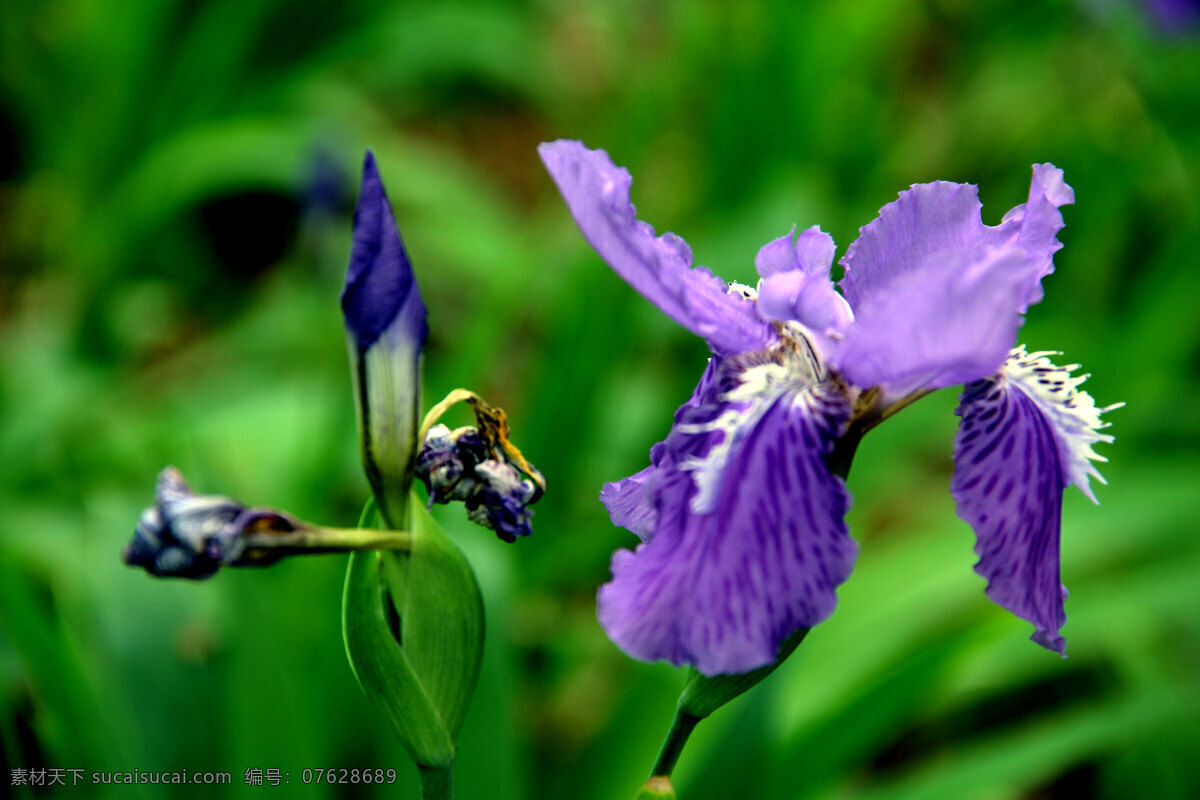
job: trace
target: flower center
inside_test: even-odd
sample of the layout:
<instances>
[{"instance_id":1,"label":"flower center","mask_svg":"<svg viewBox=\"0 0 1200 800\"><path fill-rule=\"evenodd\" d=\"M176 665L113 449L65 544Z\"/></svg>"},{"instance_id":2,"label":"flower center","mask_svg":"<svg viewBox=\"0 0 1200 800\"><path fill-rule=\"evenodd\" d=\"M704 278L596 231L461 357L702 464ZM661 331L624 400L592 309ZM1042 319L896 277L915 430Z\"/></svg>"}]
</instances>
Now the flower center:
<instances>
[{"instance_id":1,"label":"flower center","mask_svg":"<svg viewBox=\"0 0 1200 800\"><path fill-rule=\"evenodd\" d=\"M721 479L735 444L755 427L770 408L822 380L827 372L798 325L779 323L776 327L780 338L770 348L726 357L717 366L714 384L702 399L705 408L696 410L694 422L678 424L676 429L681 434L708 438L711 442L703 454L690 457L680 463L680 469L691 473L697 490L690 503L694 513L709 513L715 510Z\"/></svg>"}]
</instances>

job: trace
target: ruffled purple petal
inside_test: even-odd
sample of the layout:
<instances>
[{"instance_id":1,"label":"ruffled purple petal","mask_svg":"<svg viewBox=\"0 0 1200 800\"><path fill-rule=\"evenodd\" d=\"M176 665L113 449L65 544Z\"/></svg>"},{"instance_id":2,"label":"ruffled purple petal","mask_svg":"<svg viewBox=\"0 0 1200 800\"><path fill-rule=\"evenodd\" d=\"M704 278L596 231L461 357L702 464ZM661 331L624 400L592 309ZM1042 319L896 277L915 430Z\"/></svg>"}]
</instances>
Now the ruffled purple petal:
<instances>
[{"instance_id":1,"label":"ruffled purple petal","mask_svg":"<svg viewBox=\"0 0 1200 800\"><path fill-rule=\"evenodd\" d=\"M652 464L630 477L614 482L605 483L599 498L607 510L614 525L628 529L644 541L650 537L657 518L657 514L647 494L647 484L656 469Z\"/></svg>"},{"instance_id":2,"label":"ruffled purple petal","mask_svg":"<svg viewBox=\"0 0 1200 800\"><path fill-rule=\"evenodd\" d=\"M650 450L651 465L630 477L614 482L605 483L599 498L606 508L614 525L624 527L646 542L652 535L657 516L652 497L654 481L659 473L660 468L664 469L671 464L671 456L664 442L658 442ZM715 401L721 390L716 380L722 359L715 357L710 359L693 393L676 414L676 419L687 410Z\"/></svg>"},{"instance_id":3,"label":"ruffled purple petal","mask_svg":"<svg viewBox=\"0 0 1200 800\"><path fill-rule=\"evenodd\" d=\"M845 269L845 274L839 285L852 307L857 310L869 295L883 293L896 280L908 273L929 263L932 256L958 252L972 253L981 246L1000 247L1007 236L982 224L976 186L940 181L926 184L917 184L899 194L899 198L883 207L876 219L861 229L859 238L851 244L841 262Z\"/></svg>"},{"instance_id":4,"label":"ruffled purple petal","mask_svg":"<svg viewBox=\"0 0 1200 800\"><path fill-rule=\"evenodd\" d=\"M589 150L581 142L562 140L539 145L539 153L587 241L614 271L675 321L706 339L713 351L722 355L765 348L773 332L758 315L755 303L736 292L730 293L727 285L704 267L692 268L692 252L684 240L670 232L659 237L650 225L637 219L629 194L632 179L628 171L613 164L605 150Z\"/></svg>"},{"instance_id":5,"label":"ruffled purple petal","mask_svg":"<svg viewBox=\"0 0 1200 800\"><path fill-rule=\"evenodd\" d=\"M835 289L828 275L808 274L800 270L772 274L762 279L759 286L758 302L760 313L767 318L778 320L795 320L815 332L828 333L839 333L849 326L853 319L853 314L845 300Z\"/></svg>"},{"instance_id":6,"label":"ruffled purple petal","mask_svg":"<svg viewBox=\"0 0 1200 800\"><path fill-rule=\"evenodd\" d=\"M796 237L794 230L762 247L756 258L756 268L761 277L757 299L759 312L765 319L798 322L805 328L810 340L824 358L834 351L842 331L853 321L853 315L847 302L836 290L829 276L834 252L834 240L814 225Z\"/></svg>"},{"instance_id":7,"label":"ruffled purple petal","mask_svg":"<svg viewBox=\"0 0 1200 800\"><path fill-rule=\"evenodd\" d=\"M782 272L797 270L810 274L829 276L836 245L831 236L816 226L809 227L796 238L794 225L790 232L760 248L755 260L756 271L763 278Z\"/></svg>"},{"instance_id":8,"label":"ruffled purple petal","mask_svg":"<svg viewBox=\"0 0 1200 800\"><path fill-rule=\"evenodd\" d=\"M634 551L619 550L612 560L613 580L599 592L599 618L612 640L633 657L692 665L704 675L739 673L773 662L781 642L798 628L813 626L830 615L836 603L835 589L850 574L857 548L847 533L844 516L851 500L842 480L829 472L824 462L851 411L844 397L824 383L753 396L726 390L723 402L681 408L666 444L670 459L663 459L652 490L657 517L653 536Z\"/></svg>"},{"instance_id":9,"label":"ruffled purple petal","mask_svg":"<svg viewBox=\"0 0 1200 800\"><path fill-rule=\"evenodd\" d=\"M834 359L842 374L856 386L867 387L885 384L901 395L919 387L938 388L972 381L996 371L1004 361L1024 320L1015 310L1027 285L1026 278L1038 268L1016 247L981 252L976 260L963 263L969 254L954 252L931 256L926 263L892 280L886 292L868 294L858 307L854 324L848 327Z\"/></svg>"},{"instance_id":10,"label":"ruffled purple petal","mask_svg":"<svg viewBox=\"0 0 1200 800\"><path fill-rule=\"evenodd\" d=\"M847 271L839 285L854 311L856 323L847 330L847 344L837 356L838 367L859 386L903 384L925 374L931 388L984 378L998 369L1019 328L1023 311L1041 297L1040 279L1053 270L1052 255L1062 246L1055 237L1063 222L1057 207L1073 201L1071 189L1062 180L1062 171L1048 164L1035 166L1028 202L1011 210L999 226L983 225L976 186L943 182L915 185L882 209L878 218L864 228L841 262ZM976 357L964 360L964 341L981 346ZM994 306L985 315L979 313L988 292Z\"/></svg>"},{"instance_id":11,"label":"ruffled purple petal","mask_svg":"<svg viewBox=\"0 0 1200 800\"><path fill-rule=\"evenodd\" d=\"M1062 492L1067 485L1074 482L1091 498L1088 475L1101 479L1090 463L1102 459L1091 450L1095 442L1111 442L1113 437L1096 432L1105 425L1099 415L1108 409L1097 409L1089 395L1076 389L1082 378L1071 378L1070 370L1054 366L1041 353L1027 354L1023 348L1015 349L1000 375L966 385L957 412L962 419L956 441L955 470L951 488L959 513L976 531L977 572L988 580L987 597L1035 625L1034 642L1063 654L1066 642L1058 633L1065 621L1063 605L1067 592L1060 582L1059 555Z\"/></svg>"},{"instance_id":12,"label":"ruffled purple petal","mask_svg":"<svg viewBox=\"0 0 1200 800\"><path fill-rule=\"evenodd\" d=\"M352 249L341 299L346 327L361 351L365 351L386 332L393 339L403 340L408 349L420 352L427 336L426 310L420 295L413 270L404 246L372 152L365 153L360 193L355 212Z\"/></svg>"},{"instance_id":13,"label":"ruffled purple petal","mask_svg":"<svg viewBox=\"0 0 1200 800\"><path fill-rule=\"evenodd\" d=\"M1074 203L1074 193L1071 187L1065 183L1063 171L1052 164L1035 164L1027 203L1014 207L1005 215L1000 228L1006 230L1017 229L1016 244L1022 248L1037 265L1038 280L1030 282L1026 289L1021 310L1040 301L1043 297L1043 290L1040 279L1054 271L1052 256L1063 246L1056 238L1057 234L1065 225L1059 207Z\"/></svg>"}]
</instances>

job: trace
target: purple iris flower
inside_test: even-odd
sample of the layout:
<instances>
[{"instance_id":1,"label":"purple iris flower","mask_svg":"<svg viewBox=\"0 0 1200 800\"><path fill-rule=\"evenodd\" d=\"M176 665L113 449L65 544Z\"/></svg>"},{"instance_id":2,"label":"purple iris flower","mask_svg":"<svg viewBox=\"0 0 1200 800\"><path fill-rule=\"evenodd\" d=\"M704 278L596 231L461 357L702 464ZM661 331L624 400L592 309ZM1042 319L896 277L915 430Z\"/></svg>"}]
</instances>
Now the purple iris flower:
<instances>
[{"instance_id":1,"label":"purple iris flower","mask_svg":"<svg viewBox=\"0 0 1200 800\"><path fill-rule=\"evenodd\" d=\"M757 253L758 288L727 284L703 267L692 267L692 252L683 239L638 220L629 193L632 177L602 150L589 150L577 141L558 141L540 146L541 156L587 240L618 274L674 320L705 339L713 354L692 396L676 412L669 435L650 450L650 467L605 487L600 495L613 521L643 539L635 551L619 550L612 559L612 581L600 588L598 618L614 642L635 658L693 665L703 675L740 673L771 663L788 635L827 619L836 605L835 589L850 575L857 549L843 518L851 502L843 478L861 434L903 406L937 388L963 384L952 490L960 514L977 532L978 572L988 580L988 598L1035 625L1034 641L1062 654L1065 592L1058 574L1062 490L1073 482L1090 497L1094 442L1111 442L1096 406L1067 368L1013 346L1026 308L1042 298L1041 279L1052 271L1062 207L1075 199L1059 168L1035 164L1028 201L1010 210L997 227L982 224L976 186L945 182L914 185L882 209L840 260L846 271L836 290L829 274L836 247L818 226L771 241Z\"/></svg>"}]
</instances>

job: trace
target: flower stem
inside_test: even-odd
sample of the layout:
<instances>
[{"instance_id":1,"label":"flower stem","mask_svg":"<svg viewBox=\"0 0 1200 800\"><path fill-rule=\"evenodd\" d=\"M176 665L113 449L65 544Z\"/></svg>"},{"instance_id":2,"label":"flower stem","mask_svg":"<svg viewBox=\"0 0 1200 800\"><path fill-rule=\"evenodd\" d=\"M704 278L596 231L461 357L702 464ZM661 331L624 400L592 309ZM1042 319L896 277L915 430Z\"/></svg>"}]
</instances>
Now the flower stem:
<instances>
[{"instance_id":1,"label":"flower stem","mask_svg":"<svg viewBox=\"0 0 1200 800\"><path fill-rule=\"evenodd\" d=\"M833 450L825 460L831 473L847 479L855 453L865 434L879 424L918 400L932 393L934 389L920 388L903 397L889 406L882 407L879 389L871 389L863 395L845 434L838 439Z\"/></svg>"},{"instance_id":2,"label":"flower stem","mask_svg":"<svg viewBox=\"0 0 1200 800\"><path fill-rule=\"evenodd\" d=\"M866 431L889 418L903 409L935 391L934 389L925 388L921 388L910 393L880 412L877 417L871 420L866 426Z\"/></svg>"},{"instance_id":3,"label":"flower stem","mask_svg":"<svg viewBox=\"0 0 1200 800\"><path fill-rule=\"evenodd\" d=\"M417 765L421 783L423 800L452 800L453 796L453 763L440 767Z\"/></svg>"},{"instance_id":4,"label":"flower stem","mask_svg":"<svg viewBox=\"0 0 1200 800\"><path fill-rule=\"evenodd\" d=\"M837 441L833 449L826 458L826 464L831 473L840 477L844 480L847 479L855 453L867 429L852 423L848 431Z\"/></svg>"},{"instance_id":5,"label":"flower stem","mask_svg":"<svg viewBox=\"0 0 1200 800\"><path fill-rule=\"evenodd\" d=\"M284 533L268 532L245 534L244 539L246 551L267 551L277 554L309 554L366 550L409 550L413 539L408 531L389 531L366 529L342 529L302 527L294 531Z\"/></svg>"},{"instance_id":6,"label":"flower stem","mask_svg":"<svg viewBox=\"0 0 1200 800\"><path fill-rule=\"evenodd\" d=\"M678 709L651 773L651 777L662 776L669 778L690 735L702 718Z\"/></svg>"}]
</instances>

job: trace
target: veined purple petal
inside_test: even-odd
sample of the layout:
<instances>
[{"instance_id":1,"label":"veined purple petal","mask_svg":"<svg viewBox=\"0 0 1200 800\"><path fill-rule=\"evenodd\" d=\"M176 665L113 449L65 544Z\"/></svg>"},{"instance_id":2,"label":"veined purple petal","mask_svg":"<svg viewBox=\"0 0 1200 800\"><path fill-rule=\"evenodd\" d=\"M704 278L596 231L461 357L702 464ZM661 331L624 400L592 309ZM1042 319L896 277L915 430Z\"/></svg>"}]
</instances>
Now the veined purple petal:
<instances>
[{"instance_id":1,"label":"veined purple petal","mask_svg":"<svg viewBox=\"0 0 1200 800\"><path fill-rule=\"evenodd\" d=\"M751 397L727 391L723 403L682 408L666 445L671 457L656 477L653 491L657 517L653 536L634 551L619 550L612 560L613 580L599 590L599 619L614 642L635 658L693 665L704 675L745 672L774 661L781 642L796 629L812 626L829 616L836 604L835 590L852 569L857 547L846 531L844 516L851 500L842 480L829 472L824 460L849 417L848 401L828 384L815 383ZM715 464L721 468L703 481L697 475Z\"/></svg>"},{"instance_id":2,"label":"veined purple petal","mask_svg":"<svg viewBox=\"0 0 1200 800\"><path fill-rule=\"evenodd\" d=\"M1063 605L1067 590L1061 585L1059 559L1062 493L1064 488L1054 435L1043 415L1023 392L988 381L978 381L965 389L958 412L962 421L956 444L956 464L952 488L959 515L972 526L977 535L975 571L988 580L987 595L991 600L1035 625L1034 641L1059 653L1065 653L1065 641L1058 633L1065 621Z\"/></svg>"},{"instance_id":3,"label":"veined purple petal","mask_svg":"<svg viewBox=\"0 0 1200 800\"><path fill-rule=\"evenodd\" d=\"M657 518L655 510L647 495L647 483L657 468L652 465L629 477L615 482L606 483L601 491L600 500L608 511L613 524L628 529L644 541L650 536Z\"/></svg>"},{"instance_id":4,"label":"veined purple petal","mask_svg":"<svg viewBox=\"0 0 1200 800\"><path fill-rule=\"evenodd\" d=\"M951 488L960 515L977 532L977 572L988 580L987 597L1035 625L1034 641L1059 653L1065 653L1065 641L1058 633L1065 621L1063 605L1067 592L1060 582L1059 557L1062 492L1072 482L1094 500L1088 484L1089 474L1101 479L1090 462L1102 459L1091 450L1095 442L1111 442L1113 437L1096 432L1104 426L1098 410L1089 395L1076 389L1083 379L1071 377L1070 370L1054 366L1042 353L1027 354L1022 346L1014 350L1001 373L991 378L966 385L957 412L962 419L956 441L955 472Z\"/></svg>"},{"instance_id":5,"label":"veined purple petal","mask_svg":"<svg viewBox=\"0 0 1200 800\"><path fill-rule=\"evenodd\" d=\"M671 459L664 442L658 442L650 449L651 465L637 473L620 481L605 483L599 498L606 508L614 525L627 528L645 542L652 535L657 516L652 497L653 483L660 469L669 466ZM676 419L686 411L714 401L721 390L716 380L721 360L718 356L710 359L693 393L676 414Z\"/></svg>"},{"instance_id":6,"label":"veined purple petal","mask_svg":"<svg viewBox=\"0 0 1200 800\"><path fill-rule=\"evenodd\" d=\"M1088 376L1073 376L1072 372L1080 365L1056 366L1047 357L1055 354L1048 351L1028 353L1022 344L1012 351L1003 368L1003 378L1008 384L1020 389L1032 400L1051 425L1058 447L1064 485L1075 485L1093 502L1097 502L1088 479L1093 477L1103 484L1105 480L1092 463L1108 461L1092 449L1095 443L1112 443L1113 436L1098 432L1110 425L1100 415L1124 406L1122 402L1101 408L1087 392L1079 389Z\"/></svg>"},{"instance_id":7,"label":"veined purple petal","mask_svg":"<svg viewBox=\"0 0 1200 800\"><path fill-rule=\"evenodd\" d=\"M837 356L837 366L860 386L902 384L924 374L934 387L984 378L999 368L1021 322L1020 317L1029 304L1041 298L1040 279L1053 270L1052 255L1062 246L1055 237L1063 222L1058 207L1073 201L1073 193L1053 164L1035 165L1028 202L1011 210L998 227L983 225L976 186L943 182L915 185L882 209L878 218L865 227L842 261L847 271L839 285L854 311L856 323L847 330L847 344ZM975 358L964 361L961 341L985 345ZM994 293L993 308L980 315L985 293Z\"/></svg>"},{"instance_id":8,"label":"veined purple petal","mask_svg":"<svg viewBox=\"0 0 1200 800\"><path fill-rule=\"evenodd\" d=\"M692 268L692 253L685 241L671 232L657 237L654 228L638 219L629 192L632 179L628 171L613 164L605 150L589 150L581 142L562 140L539 145L539 153L587 241L615 272L675 321L706 339L714 352L723 355L759 349L771 341L772 330L758 315L754 302L728 290L727 285L704 267Z\"/></svg>"},{"instance_id":9,"label":"veined purple petal","mask_svg":"<svg viewBox=\"0 0 1200 800\"><path fill-rule=\"evenodd\" d=\"M341 300L346 326L362 352L386 332L394 339L404 339L410 348L421 351L427 335L426 311L372 152L365 153L361 188L355 212L352 249Z\"/></svg>"}]
</instances>

